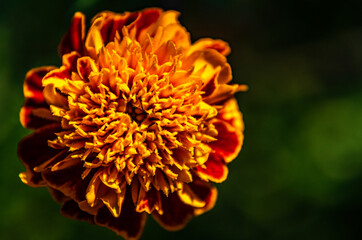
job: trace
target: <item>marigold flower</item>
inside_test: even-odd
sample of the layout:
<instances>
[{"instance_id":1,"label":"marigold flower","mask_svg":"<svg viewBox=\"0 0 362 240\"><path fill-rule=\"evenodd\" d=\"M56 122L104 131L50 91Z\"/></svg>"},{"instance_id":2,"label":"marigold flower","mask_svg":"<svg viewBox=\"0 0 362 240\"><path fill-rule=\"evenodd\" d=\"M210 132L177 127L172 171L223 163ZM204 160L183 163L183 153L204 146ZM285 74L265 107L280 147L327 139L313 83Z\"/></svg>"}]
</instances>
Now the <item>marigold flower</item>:
<instances>
[{"instance_id":1,"label":"marigold flower","mask_svg":"<svg viewBox=\"0 0 362 240\"><path fill-rule=\"evenodd\" d=\"M88 221L109 228L127 239L139 239L148 213L167 230L177 230L183 227L192 217L206 212L214 206L217 195L217 191L212 182L219 183L227 178L228 170L227 166L239 153L243 140L243 124L234 93L246 89L244 85L231 84L231 69L225 57L230 51L228 44L220 40L202 39L192 44L188 32L178 21L178 12L151 8L139 12L118 14L111 12L102 12L95 16L88 31L85 30L85 16L80 12L75 13L69 30L60 43L59 50L63 62L60 68L50 66L31 69L26 76L24 86L25 103L20 112L20 121L24 127L35 130L32 134L22 139L18 146L18 154L27 170L19 175L24 184L34 187L47 187L54 198L63 205L61 211L65 216Z\"/></svg>"}]
</instances>

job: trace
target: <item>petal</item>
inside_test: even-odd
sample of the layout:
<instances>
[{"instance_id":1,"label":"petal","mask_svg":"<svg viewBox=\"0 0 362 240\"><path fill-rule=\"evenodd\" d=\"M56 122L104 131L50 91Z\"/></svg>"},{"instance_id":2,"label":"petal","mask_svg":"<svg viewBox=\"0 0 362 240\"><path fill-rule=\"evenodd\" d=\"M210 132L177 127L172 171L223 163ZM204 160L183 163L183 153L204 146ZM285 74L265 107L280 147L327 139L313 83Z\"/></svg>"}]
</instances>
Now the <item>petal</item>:
<instances>
[{"instance_id":1,"label":"petal","mask_svg":"<svg viewBox=\"0 0 362 240\"><path fill-rule=\"evenodd\" d=\"M203 100L209 104L221 104L226 101L225 100L229 99L233 97L235 93L242 91L245 91L249 88L245 85L241 85L235 84L230 85L228 84L221 84L216 86L214 91L208 96L203 99Z\"/></svg>"},{"instance_id":2,"label":"petal","mask_svg":"<svg viewBox=\"0 0 362 240\"><path fill-rule=\"evenodd\" d=\"M195 51L209 49L213 49L225 56L229 54L230 52L230 48L228 44L228 43L218 39L216 40L209 38L204 38L197 41L189 48L188 52L190 53Z\"/></svg>"},{"instance_id":3,"label":"petal","mask_svg":"<svg viewBox=\"0 0 362 240\"><path fill-rule=\"evenodd\" d=\"M39 103L42 107L44 102L44 98L42 94L43 87L42 86L42 80L45 75L50 71L56 68L52 66L47 66L43 67L35 68L29 71L26 75L23 88L24 96L27 99L31 99L33 103Z\"/></svg>"},{"instance_id":4,"label":"petal","mask_svg":"<svg viewBox=\"0 0 362 240\"><path fill-rule=\"evenodd\" d=\"M142 213L142 212L146 212L150 215L154 210L161 214L163 213L161 202L160 192L155 189L152 188L148 191L147 192L142 188L137 180L135 180L132 184L131 189L133 202L136 207L136 211Z\"/></svg>"},{"instance_id":5,"label":"petal","mask_svg":"<svg viewBox=\"0 0 362 240\"><path fill-rule=\"evenodd\" d=\"M208 145L214 150L217 155L222 157L223 158L225 162L229 162L233 160L238 154L240 151L242 143L241 132L236 131L235 128L231 127L231 125L223 121L218 121L213 123L218 132L217 141L208 143L210 144Z\"/></svg>"},{"instance_id":6,"label":"petal","mask_svg":"<svg viewBox=\"0 0 362 240\"><path fill-rule=\"evenodd\" d=\"M118 193L113 189L106 187L105 188L107 189L105 193L99 195L100 200L106 205L108 209L116 219L117 218L119 217L121 213L122 207L124 201L126 188L124 184L124 191L123 191L120 193Z\"/></svg>"},{"instance_id":7,"label":"petal","mask_svg":"<svg viewBox=\"0 0 362 240\"><path fill-rule=\"evenodd\" d=\"M34 168L50 159L54 156L58 154L62 150L58 150L48 147L48 140L56 138L55 133L61 130L60 124L55 124L50 124L38 129L32 134L24 138L19 142L18 147L18 155L21 160L26 168L26 172L20 174L20 178L24 183L34 187L39 186L44 186L45 183L42 178L40 174L35 172Z\"/></svg>"},{"instance_id":8,"label":"petal","mask_svg":"<svg viewBox=\"0 0 362 240\"><path fill-rule=\"evenodd\" d=\"M42 173L43 178L50 187L62 192L65 196L69 197L78 202L85 200L85 196L88 185L91 179L93 174L88 174L88 176L84 179L81 178L84 169L80 160L78 162L68 167L57 171L53 171L49 169L43 172ZM77 159L73 160L77 162Z\"/></svg>"},{"instance_id":9,"label":"petal","mask_svg":"<svg viewBox=\"0 0 362 240\"><path fill-rule=\"evenodd\" d=\"M47 108L40 108L33 106L35 104L30 101L26 101L23 107L21 108L19 116L20 117L20 121L23 127L30 129L37 129L42 127L46 125L53 124L60 121L61 120L57 117L52 115L49 109Z\"/></svg>"},{"instance_id":10,"label":"petal","mask_svg":"<svg viewBox=\"0 0 362 240\"><path fill-rule=\"evenodd\" d=\"M217 116L218 120L213 123L218 132L217 141L209 143L209 146L214 150L217 155L221 156L226 163L230 162L237 157L241 149L243 142L243 131L244 127L241 114L238 108L237 103L235 99L231 99L224 104L224 108L219 112L221 113Z\"/></svg>"},{"instance_id":11,"label":"petal","mask_svg":"<svg viewBox=\"0 0 362 240\"><path fill-rule=\"evenodd\" d=\"M223 104L223 108L220 111L217 117L219 119L228 123L238 132L243 132L244 128L244 124L242 119L242 115L240 111L239 112L239 107L236 99L235 98L231 98Z\"/></svg>"},{"instance_id":12,"label":"petal","mask_svg":"<svg viewBox=\"0 0 362 240\"><path fill-rule=\"evenodd\" d=\"M171 41L179 48L188 49L190 45L190 36L186 29L180 24L178 20L179 12L171 10L167 11L161 13L156 22L147 29L147 33L153 38L153 46L156 48L169 41ZM139 37L141 42L146 39L144 34Z\"/></svg>"},{"instance_id":13,"label":"petal","mask_svg":"<svg viewBox=\"0 0 362 240\"><path fill-rule=\"evenodd\" d=\"M194 213L195 215L199 215L204 213L210 210L214 207L217 197L217 189L210 183L209 183L202 181L197 181L197 180L190 184L190 187L195 194L201 199L205 202L204 206L200 208L196 208L194 209Z\"/></svg>"},{"instance_id":14,"label":"petal","mask_svg":"<svg viewBox=\"0 0 362 240\"><path fill-rule=\"evenodd\" d=\"M70 200L65 202L61 209L61 214L66 217L73 219L75 219L89 222L93 224L94 224L94 216L88 213L81 210L76 202L72 200Z\"/></svg>"},{"instance_id":15,"label":"petal","mask_svg":"<svg viewBox=\"0 0 362 240\"><path fill-rule=\"evenodd\" d=\"M85 46L87 53L87 55L91 56L94 59L96 59L98 54L100 50L105 44L103 39L102 38L101 32L100 30L104 20L103 17L106 13L102 13L102 14L95 16L92 21L92 24L87 34L87 36L85 42Z\"/></svg>"},{"instance_id":16,"label":"petal","mask_svg":"<svg viewBox=\"0 0 362 240\"><path fill-rule=\"evenodd\" d=\"M25 100L25 104L20 111L20 121L24 128L36 129L48 124L53 123L58 120L53 118L52 118L50 113L48 109L49 107L47 103L45 102L43 94L42 79L47 73L56 67L49 66L43 67L35 68L29 71L26 75L24 84L23 88ZM38 114L34 113L34 110L40 108L46 110Z\"/></svg>"},{"instance_id":17,"label":"petal","mask_svg":"<svg viewBox=\"0 0 362 240\"><path fill-rule=\"evenodd\" d=\"M76 12L73 17L69 30L65 35L61 41L61 42L58 48L58 51L61 56L70 52L75 51L81 54L82 56L84 53L84 48L85 26L85 17L82 13L78 12Z\"/></svg>"},{"instance_id":18,"label":"petal","mask_svg":"<svg viewBox=\"0 0 362 240\"><path fill-rule=\"evenodd\" d=\"M94 60L89 57L81 57L83 58L79 58L77 62L77 70L80 77L85 80L88 80L89 75L92 73L97 73L98 71L98 69L94 61Z\"/></svg>"},{"instance_id":19,"label":"petal","mask_svg":"<svg viewBox=\"0 0 362 240\"><path fill-rule=\"evenodd\" d=\"M176 231L182 229L193 216L194 212L194 208L190 206L183 203L178 196L177 193L171 193L167 198L164 194L161 197L163 213L161 216L159 213L155 212L152 214L155 220L164 228L171 231Z\"/></svg>"},{"instance_id":20,"label":"petal","mask_svg":"<svg viewBox=\"0 0 362 240\"><path fill-rule=\"evenodd\" d=\"M45 87L50 84L53 84L55 88L62 90L62 87L67 79L70 79L71 77L72 72L77 72L77 67L76 69L78 58L81 56L76 52L71 52L71 53L63 55L62 59L63 65L63 66L57 69L55 69L46 74L43 79L42 84Z\"/></svg>"},{"instance_id":21,"label":"petal","mask_svg":"<svg viewBox=\"0 0 362 240\"><path fill-rule=\"evenodd\" d=\"M98 18L102 18L102 24L98 26L102 38L105 45L111 41L113 41L116 35L116 32L121 33L122 31L123 26L128 25L136 20L138 16L138 13L134 13L126 12L122 14L116 14L112 12L103 12L94 17L92 23ZM94 26L92 25L91 29Z\"/></svg>"},{"instance_id":22,"label":"petal","mask_svg":"<svg viewBox=\"0 0 362 240\"><path fill-rule=\"evenodd\" d=\"M150 26L155 23L161 14L162 10L157 8L149 8L140 12L140 15L135 22L136 22L136 26L137 32L136 39L139 39L139 37L143 30L147 29Z\"/></svg>"},{"instance_id":23,"label":"petal","mask_svg":"<svg viewBox=\"0 0 362 240\"><path fill-rule=\"evenodd\" d=\"M92 207L96 204L98 204L99 200L103 202L104 206L105 204L109 210L115 218L118 218L120 215L126 192L126 181L120 182L116 188L110 188L114 186L111 185L106 181L108 176L108 170L98 170L94 175L88 186L86 196L87 203Z\"/></svg>"},{"instance_id":24,"label":"petal","mask_svg":"<svg viewBox=\"0 0 362 240\"><path fill-rule=\"evenodd\" d=\"M206 181L210 180L214 182L219 183L225 181L227 177L228 173L228 169L221 156L217 155L214 153L210 153L208 159L205 163L205 168L201 167L200 166L196 167L196 174L202 179Z\"/></svg>"},{"instance_id":25,"label":"petal","mask_svg":"<svg viewBox=\"0 0 362 240\"><path fill-rule=\"evenodd\" d=\"M144 213L140 213L136 212L131 197L130 189L128 187L125 199L122 206L122 210L120 215L117 219L111 214L107 207L100 208L96 216L95 217L95 221L97 225L104 226L112 230L118 234L126 239L131 240L139 239L143 230L147 215Z\"/></svg>"},{"instance_id":26,"label":"petal","mask_svg":"<svg viewBox=\"0 0 362 240\"><path fill-rule=\"evenodd\" d=\"M211 80L215 77L215 76L221 69L226 64L226 58L220 53L213 49L206 49L204 50L196 51L186 56L183 60L181 70L187 70L194 67L194 74L202 76L205 86Z\"/></svg>"},{"instance_id":27,"label":"petal","mask_svg":"<svg viewBox=\"0 0 362 240\"><path fill-rule=\"evenodd\" d=\"M197 195L189 185L184 183L182 189L177 192L179 197L182 202L193 207L199 208L204 207L206 203Z\"/></svg>"}]
</instances>

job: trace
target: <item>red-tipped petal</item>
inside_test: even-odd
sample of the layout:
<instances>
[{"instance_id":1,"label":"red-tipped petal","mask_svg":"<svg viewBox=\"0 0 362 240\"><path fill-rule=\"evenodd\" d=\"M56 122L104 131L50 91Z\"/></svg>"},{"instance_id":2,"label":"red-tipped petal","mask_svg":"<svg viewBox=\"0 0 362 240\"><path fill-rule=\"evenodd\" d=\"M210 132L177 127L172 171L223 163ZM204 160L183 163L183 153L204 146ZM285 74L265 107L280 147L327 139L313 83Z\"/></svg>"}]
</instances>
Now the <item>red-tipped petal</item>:
<instances>
[{"instance_id":1,"label":"red-tipped petal","mask_svg":"<svg viewBox=\"0 0 362 240\"><path fill-rule=\"evenodd\" d=\"M77 62L80 56L77 52L73 52L68 54L63 55L62 60L63 64L60 68L52 70L47 74L44 77L42 82L43 86L45 86L49 84L53 84L56 88L60 88L64 85L64 81L71 78L72 71L73 72L77 72Z\"/></svg>"},{"instance_id":2,"label":"red-tipped petal","mask_svg":"<svg viewBox=\"0 0 362 240\"><path fill-rule=\"evenodd\" d=\"M213 123L216 128L218 132L217 141L209 143L209 146L214 150L217 155L221 156L226 163L230 162L237 157L241 149L243 142L243 135L244 125L242 120L242 116L237 105L237 101L233 98L224 103L223 109L222 109L217 117L219 120Z\"/></svg>"},{"instance_id":3,"label":"red-tipped petal","mask_svg":"<svg viewBox=\"0 0 362 240\"><path fill-rule=\"evenodd\" d=\"M53 116L48 108L41 107L41 108L36 107L37 104L34 104L31 100L27 100L22 108L21 108L19 116L22 126L29 129L37 129L42 127L46 125L52 124L58 122L59 120L58 118Z\"/></svg>"},{"instance_id":4,"label":"red-tipped petal","mask_svg":"<svg viewBox=\"0 0 362 240\"><path fill-rule=\"evenodd\" d=\"M240 135L242 133L237 133L235 130L230 127L228 123L220 121L214 123L214 125L218 132L217 141L209 143L209 146L214 150L216 155L223 157L223 158L225 162L229 162L233 160L238 154L240 150L241 146L241 142Z\"/></svg>"},{"instance_id":5,"label":"red-tipped petal","mask_svg":"<svg viewBox=\"0 0 362 240\"><path fill-rule=\"evenodd\" d=\"M137 34L136 38L138 38L143 30L147 28L155 22L156 22L159 17L160 17L162 10L160 9L155 8L152 8L142 11L140 17L136 20Z\"/></svg>"},{"instance_id":6,"label":"red-tipped petal","mask_svg":"<svg viewBox=\"0 0 362 240\"><path fill-rule=\"evenodd\" d=\"M46 113L46 111L49 107L44 98L42 91L43 91L42 82L43 77L50 71L55 67L49 66L31 69L26 75L24 84L23 88L25 100L24 106L21 108L20 115L20 121L22 125L26 128L35 129L54 122L55 119L52 118L50 112ZM34 113L33 110L41 107L45 111Z\"/></svg>"},{"instance_id":7,"label":"red-tipped petal","mask_svg":"<svg viewBox=\"0 0 362 240\"><path fill-rule=\"evenodd\" d=\"M82 56L84 53L84 48L85 26L85 17L82 13L78 12L76 12L73 17L69 30L65 35L61 41L61 42L58 48L59 53L61 56L70 52L75 51L81 54Z\"/></svg>"},{"instance_id":8,"label":"red-tipped petal","mask_svg":"<svg viewBox=\"0 0 362 240\"><path fill-rule=\"evenodd\" d=\"M209 183L202 181L195 180L195 181L190 184L189 183L190 187L197 196L205 202L205 205L201 208L195 208L194 213L196 214L194 215L199 215L210 210L214 207L217 197L217 191L216 187Z\"/></svg>"},{"instance_id":9,"label":"red-tipped petal","mask_svg":"<svg viewBox=\"0 0 362 240\"><path fill-rule=\"evenodd\" d=\"M202 179L206 180L206 181L210 180L214 182L219 183L225 181L227 177L228 173L228 169L221 156L218 155L214 153L210 153L208 160L205 163L205 168L201 167L197 167L196 170L197 175Z\"/></svg>"},{"instance_id":10,"label":"red-tipped petal","mask_svg":"<svg viewBox=\"0 0 362 240\"><path fill-rule=\"evenodd\" d=\"M100 32L103 40L103 42L105 45L111 41L113 41L115 37L117 32L121 35L123 26L128 25L132 23L138 18L139 14L138 12L132 13L126 12L123 14L115 14L108 12L104 12L98 15L98 17L104 18L102 25L100 28ZM97 17L96 15L94 19L98 18Z\"/></svg>"},{"instance_id":11,"label":"red-tipped petal","mask_svg":"<svg viewBox=\"0 0 362 240\"><path fill-rule=\"evenodd\" d=\"M18 147L18 155L21 160L24 164L26 168L26 172L20 174L20 177L23 182L31 186L42 186L45 184L40 174L34 171L34 167L35 167L43 163L59 153L62 150L58 150L48 147L48 140L55 138L55 133L60 130L60 124L51 124L38 129L32 134L24 138L19 142Z\"/></svg>"},{"instance_id":12,"label":"red-tipped petal","mask_svg":"<svg viewBox=\"0 0 362 240\"><path fill-rule=\"evenodd\" d=\"M88 80L90 73L98 72L98 69L93 59L92 59L88 57L81 57L83 58L79 58L77 62L77 67L78 73L84 80Z\"/></svg>"},{"instance_id":13,"label":"red-tipped petal","mask_svg":"<svg viewBox=\"0 0 362 240\"><path fill-rule=\"evenodd\" d=\"M47 66L43 67L35 68L29 71L26 75L23 88L24 96L27 99L31 99L32 101L33 102L41 105L44 104L44 98L42 94L43 87L42 86L42 80L45 75L50 71L56 68L51 66L50 66Z\"/></svg>"},{"instance_id":14,"label":"red-tipped petal","mask_svg":"<svg viewBox=\"0 0 362 240\"><path fill-rule=\"evenodd\" d=\"M117 219L111 214L107 207L100 208L95 218L95 222L97 225L104 226L112 230L121 236L128 240L134 240L139 239L142 233L145 223L147 217L146 213L140 213L136 212L131 197L130 189L127 189L126 196L122 206L122 210L120 215Z\"/></svg>"},{"instance_id":15,"label":"red-tipped petal","mask_svg":"<svg viewBox=\"0 0 362 240\"><path fill-rule=\"evenodd\" d=\"M190 206L183 203L180 199L177 193L173 193L168 196L161 196L162 202L163 215L161 215L156 212L152 214L155 220L163 227L168 230L172 231L176 231L182 229L188 222L193 216L194 212L194 208Z\"/></svg>"}]
</instances>

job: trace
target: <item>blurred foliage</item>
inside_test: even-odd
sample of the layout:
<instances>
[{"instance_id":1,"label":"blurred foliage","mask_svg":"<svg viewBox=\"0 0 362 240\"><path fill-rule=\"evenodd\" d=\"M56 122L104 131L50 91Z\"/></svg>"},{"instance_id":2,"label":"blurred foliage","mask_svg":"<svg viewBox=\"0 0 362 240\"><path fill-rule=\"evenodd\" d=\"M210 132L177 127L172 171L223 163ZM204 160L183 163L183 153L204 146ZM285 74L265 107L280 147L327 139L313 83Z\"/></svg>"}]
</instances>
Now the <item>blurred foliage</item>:
<instances>
[{"instance_id":1,"label":"blurred foliage","mask_svg":"<svg viewBox=\"0 0 362 240\"><path fill-rule=\"evenodd\" d=\"M343 1L232 0L154 1L118 1L84 0L51 2L43 0L7 0L0 2L0 149L1 155L0 190L0 239L28 240L99 239L119 239L111 230L64 218L59 213L59 206L53 201L45 189L33 189L21 183L17 174L25 169L16 156L17 141L30 132L22 128L18 120L18 112L23 101L22 84L26 72L31 68L44 65L60 65L60 60L56 51L58 42L67 29L74 11L83 11L89 19L101 10L124 11L134 11L153 6L178 10L182 13L180 20L191 32L193 41L203 37L221 38L229 42L233 51L228 60L233 68L234 82L249 84L249 92L237 94L246 125L244 146L238 158L231 164L228 181L218 185L219 197L215 208L210 212L192 220L184 230L177 232L167 232L149 218L142 239L333 239L356 239L360 230L362 209L362 39L361 2L349 0Z\"/></svg>"}]
</instances>

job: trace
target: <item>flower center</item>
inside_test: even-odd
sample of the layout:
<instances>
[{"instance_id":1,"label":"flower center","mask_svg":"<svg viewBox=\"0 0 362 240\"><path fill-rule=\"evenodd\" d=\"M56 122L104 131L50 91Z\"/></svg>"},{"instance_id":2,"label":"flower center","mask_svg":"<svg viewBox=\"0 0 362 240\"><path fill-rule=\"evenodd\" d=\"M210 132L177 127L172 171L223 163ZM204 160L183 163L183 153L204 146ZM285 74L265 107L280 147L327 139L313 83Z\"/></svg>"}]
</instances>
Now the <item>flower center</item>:
<instances>
[{"instance_id":1,"label":"flower center","mask_svg":"<svg viewBox=\"0 0 362 240\"><path fill-rule=\"evenodd\" d=\"M183 52L175 47L171 41L158 46L156 41L149 37L149 42L141 45L126 35L121 40L118 34L114 42L110 42L106 47L102 48L97 58L82 57L77 60L77 71L72 72L71 79L65 79L64 85L58 89L67 97L67 106L63 108L52 107L53 114L62 118L62 124L64 131L57 134L57 139L49 142L51 146L57 148L69 148L71 158L83 160L85 169L83 178L93 169L106 169L125 179L130 185L135 175L147 191L152 185L157 189L164 185L159 181L167 181L167 189L163 189L165 193L172 192L179 188L179 184L192 181L192 169L205 163L211 150L207 143L215 140L217 132L212 122L217 113L216 109L202 101L202 78L196 74L192 74L192 69L184 69L180 60Z\"/></svg>"}]
</instances>

